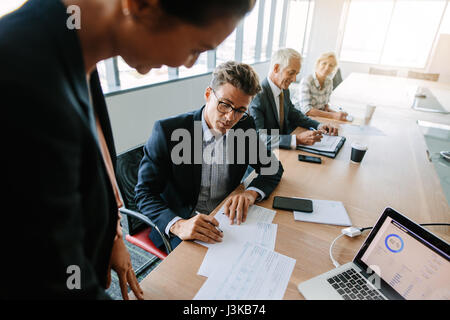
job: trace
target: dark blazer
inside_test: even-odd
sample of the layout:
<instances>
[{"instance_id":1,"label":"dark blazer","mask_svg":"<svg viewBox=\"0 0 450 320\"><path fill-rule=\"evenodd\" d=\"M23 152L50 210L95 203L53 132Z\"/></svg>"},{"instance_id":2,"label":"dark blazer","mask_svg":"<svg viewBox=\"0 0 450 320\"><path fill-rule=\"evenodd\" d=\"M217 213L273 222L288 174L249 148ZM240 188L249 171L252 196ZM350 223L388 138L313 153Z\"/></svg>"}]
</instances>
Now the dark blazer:
<instances>
[{"instance_id":1,"label":"dark blazer","mask_svg":"<svg viewBox=\"0 0 450 320\"><path fill-rule=\"evenodd\" d=\"M177 216L186 219L190 218L196 206L200 190L201 180L202 139L201 118L203 107L199 110L156 122L151 135L144 148L144 155L140 165L137 184L135 188L135 197L138 209L156 223L161 232L164 232L168 223ZM248 140L245 146L245 150L238 150L236 142L234 151L235 161L229 165L229 173L232 178L227 193L233 191L240 183L246 171L248 165L252 166L259 174L261 169L271 164L263 165L258 155L256 164L250 164L249 152L250 148ZM268 197L278 184L281 178L283 171L281 164L267 149L264 143L259 143L259 147L272 157L272 161L278 166L275 174L269 175L260 174L251 182L250 187L255 187L261 190ZM172 133L179 128L188 130L191 140L190 163L174 164L171 157L172 151L181 141L171 141ZM239 122L232 128L245 130L255 128L253 119L249 117L244 121ZM159 235L152 231L150 237L156 246L162 246L162 241ZM245 151L245 159L237 163L236 158ZM197 136L194 135L194 121L198 121L196 132ZM199 143L200 149L196 149L194 139ZM195 161L196 157L201 161Z\"/></svg>"},{"instance_id":2,"label":"dark blazer","mask_svg":"<svg viewBox=\"0 0 450 320\"><path fill-rule=\"evenodd\" d=\"M65 6L58 0L31 0L19 10L0 19L0 60L2 64L0 75L0 85L4 144L3 153L4 167L2 180L7 192L3 192L2 236L1 247L2 257L1 270L2 280L0 297L11 299L64 299L82 298L86 299L109 298L104 291L113 241L116 231L118 213L114 195L96 139L91 129L88 115L90 107L88 89L82 53L76 30L69 30L66 26L67 15ZM93 72L90 82L94 107L102 126L112 159L115 165L115 150L106 106L97 73ZM75 280L69 276L81 275L80 289L69 290L67 283L77 284ZM70 271L70 266L78 266L80 273Z\"/></svg>"},{"instance_id":3,"label":"dark blazer","mask_svg":"<svg viewBox=\"0 0 450 320\"><path fill-rule=\"evenodd\" d=\"M279 147L290 149L291 139L290 133L298 127L303 127L308 129L312 127L316 129L320 123L310 118L295 108L291 101L289 90L283 90L284 94L284 127L282 132L279 132L279 136L277 135L271 134L270 130L275 129L280 130L279 117L275 102L274 97L267 78L266 78L261 82L262 91L257 94L250 104L250 112L255 121L257 130L266 129L268 130L267 142L270 143L274 141L274 137L279 137ZM271 147L275 147L273 143Z\"/></svg>"}]
</instances>

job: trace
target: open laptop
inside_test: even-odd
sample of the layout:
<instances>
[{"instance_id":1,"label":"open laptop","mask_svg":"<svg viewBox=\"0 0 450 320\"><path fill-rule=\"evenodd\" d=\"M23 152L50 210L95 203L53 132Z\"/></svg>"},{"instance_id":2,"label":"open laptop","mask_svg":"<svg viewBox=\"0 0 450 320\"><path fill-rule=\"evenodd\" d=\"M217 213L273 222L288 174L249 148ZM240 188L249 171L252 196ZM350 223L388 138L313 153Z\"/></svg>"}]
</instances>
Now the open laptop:
<instances>
[{"instance_id":1,"label":"open laptop","mask_svg":"<svg viewBox=\"0 0 450 320\"><path fill-rule=\"evenodd\" d=\"M306 299L382 300L389 299L405 299L409 300L426 299L445 299L450 300L450 275L449 244L439 238L391 208L386 208L352 262L346 264L299 284L298 289Z\"/></svg>"}]
</instances>

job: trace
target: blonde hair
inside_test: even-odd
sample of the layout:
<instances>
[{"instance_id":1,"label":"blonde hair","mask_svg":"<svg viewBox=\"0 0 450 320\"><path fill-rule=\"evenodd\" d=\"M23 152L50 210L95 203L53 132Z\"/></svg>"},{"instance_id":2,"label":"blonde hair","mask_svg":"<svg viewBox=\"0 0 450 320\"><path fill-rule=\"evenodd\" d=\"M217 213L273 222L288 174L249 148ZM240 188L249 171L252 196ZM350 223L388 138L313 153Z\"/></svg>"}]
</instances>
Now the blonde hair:
<instances>
[{"instance_id":1,"label":"blonde hair","mask_svg":"<svg viewBox=\"0 0 450 320\"><path fill-rule=\"evenodd\" d=\"M328 53L324 53L321 55L319 57L316 61L315 66L316 71L321 61L331 58L332 58L335 60L336 64L334 69L331 73L333 76L336 71L338 66L338 62L336 56L334 52L326 52Z\"/></svg>"},{"instance_id":2,"label":"blonde hair","mask_svg":"<svg viewBox=\"0 0 450 320\"><path fill-rule=\"evenodd\" d=\"M299 59L301 64L302 59L301 54L297 51L291 48L285 48L277 50L273 55L272 55L270 67L270 72L272 72L276 64L280 65L281 70L287 67L288 66L291 59L295 58Z\"/></svg>"}]
</instances>

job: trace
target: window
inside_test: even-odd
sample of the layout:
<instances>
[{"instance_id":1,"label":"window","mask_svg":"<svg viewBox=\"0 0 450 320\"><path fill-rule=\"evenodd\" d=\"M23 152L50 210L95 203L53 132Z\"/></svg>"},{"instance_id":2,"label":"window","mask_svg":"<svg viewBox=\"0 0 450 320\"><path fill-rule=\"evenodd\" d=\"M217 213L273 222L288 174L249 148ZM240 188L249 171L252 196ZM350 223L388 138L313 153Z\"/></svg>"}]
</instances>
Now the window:
<instances>
[{"instance_id":1,"label":"window","mask_svg":"<svg viewBox=\"0 0 450 320\"><path fill-rule=\"evenodd\" d=\"M415 68L424 68L426 64L443 16L448 0L384 0L380 1L352 0L349 7L340 54L340 60L347 61Z\"/></svg>"},{"instance_id":2,"label":"window","mask_svg":"<svg viewBox=\"0 0 450 320\"><path fill-rule=\"evenodd\" d=\"M148 75L141 75L131 68L119 57L98 63L97 67L104 92L109 93L120 90L134 88L156 83L170 81L174 79L204 74L210 72L215 66L230 60L242 61L249 64L269 60L273 52L282 47L290 46L304 54L308 40L314 1L310 0L258 0L252 10L222 44L215 49L201 54L194 66L188 69L183 66L176 68L169 68L165 66L159 69L152 69Z\"/></svg>"},{"instance_id":3,"label":"window","mask_svg":"<svg viewBox=\"0 0 450 320\"><path fill-rule=\"evenodd\" d=\"M216 52L216 65L218 65L224 62L235 59L235 47L236 35L236 31L235 29L222 44L217 47Z\"/></svg>"},{"instance_id":4,"label":"window","mask_svg":"<svg viewBox=\"0 0 450 320\"><path fill-rule=\"evenodd\" d=\"M97 63L97 69L99 76L102 88L103 88L104 92L106 92L106 90L108 87L108 81L106 73L106 62L104 61L100 61L102 62Z\"/></svg>"},{"instance_id":5,"label":"window","mask_svg":"<svg viewBox=\"0 0 450 320\"><path fill-rule=\"evenodd\" d=\"M309 38L310 29L311 25L311 21L314 3L313 1L303 0L290 0L289 3L287 23L286 31L286 47L292 48L298 51L304 56L306 55L306 45Z\"/></svg>"},{"instance_id":6,"label":"window","mask_svg":"<svg viewBox=\"0 0 450 320\"><path fill-rule=\"evenodd\" d=\"M312 22L314 10L314 5L315 5L314 1L309 1L308 14L305 27L304 28L305 31L303 39L303 44L302 51L299 52L301 52L303 57L307 57L306 56L308 52L310 35L311 33Z\"/></svg>"},{"instance_id":7,"label":"window","mask_svg":"<svg viewBox=\"0 0 450 320\"><path fill-rule=\"evenodd\" d=\"M433 43L434 37L439 27L439 23L442 16L446 1L397 1L394 9L393 14L381 60L381 64L387 65L406 66L421 68L425 67L426 62Z\"/></svg>"},{"instance_id":8,"label":"window","mask_svg":"<svg viewBox=\"0 0 450 320\"><path fill-rule=\"evenodd\" d=\"M283 33L282 26L283 22L284 24L283 17L285 3L287 4L288 0L278 0L277 2L276 0L277 7L276 5L275 19L274 32L274 36L272 48L272 53L283 47L282 43L285 41L281 41L281 46L280 44L280 40L282 40L281 35L282 31Z\"/></svg>"},{"instance_id":9,"label":"window","mask_svg":"<svg viewBox=\"0 0 450 320\"><path fill-rule=\"evenodd\" d=\"M121 89L125 89L155 83L163 81L168 80L168 67L164 66L158 69L152 69L148 74L144 75L139 74L136 70L128 66L124 60L120 57L117 58Z\"/></svg>"},{"instance_id":10,"label":"window","mask_svg":"<svg viewBox=\"0 0 450 320\"><path fill-rule=\"evenodd\" d=\"M207 52L203 52L199 57L196 62L191 68L187 68L183 66L179 67L179 77L185 77L197 74L206 73L207 71Z\"/></svg>"},{"instance_id":11,"label":"window","mask_svg":"<svg viewBox=\"0 0 450 320\"><path fill-rule=\"evenodd\" d=\"M384 41L385 35L387 33L389 21L393 6L393 1L352 1L350 6L346 24L343 42L340 56L341 60L345 60L357 62L378 63Z\"/></svg>"},{"instance_id":12,"label":"window","mask_svg":"<svg viewBox=\"0 0 450 320\"><path fill-rule=\"evenodd\" d=\"M249 63L253 63L256 58L256 47L257 33L259 13L259 6L257 2L255 6L249 15L245 18L244 25L243 51L243 62Z\"/></svg>"},{"instance_id":13,"label":"window","mask_svg":"<svg viewBox=\"0 0 450 320\"><path fill-rule=\"evenodd\" d=\"M104 93L108 93L113 91L122 90L133 88L169 80L168 67L164 66L158 69L153 69L145 75L141 75L133 68L129 67L121 57L116 57L116 64L112 58L101 62L97 63L97 68ZM118 78L116 81L116 74L117 73Z\"/></svg>"},{"instance_id":14,"label":"window","mask_svg":"<svg viewBox=\"0 0 450 320\"><path fill-rule=\"evenodd\" d=\"M15 10L24 4L27 0L1 0L0 5L0 17Z\"/></svg>"},{"instance_id":15,"label":"window","mask_svg":"<svg viewBox=\"0 0 450 320\"><path fill-rule=\"evenodd\" d=\"M158 69L153 69L146 75L142 75L127 65L121 57L108 59L97 64L100 80L105 93L138 87L190 76L204 74L210 71L219 64L231 60L236 60L251 63L270 60L272 53L282 47L291 47L296 49L304 55L306 51L314 4L314 0L258 0L253 9L223 43L214 50L202 53L194 66L188 69L182 66L178 68L169 68L165 66ZM0 0L0 17L19 7L28 0Z\"/></svg>"},{"instance_id":16,"label":"window","mask_svg":"<svg viewBox=\"0 0 450 320\"><path fill-rule=\"evenodd\" d=\"M439 34L450 34L450 3L448 3L447 6L446 11L443 18L440 29Z\"/></svg>"},{"instance_id":17,"label":"window","mask_svg":"<svg viewBox=\"0 0 450 320\"><path fill-rule=\"evenodd\" d=\"M273 9L272 7L272 0L265 0L264 13L263 29L262 34L263 35L262 39L261 58L264 59L270 59L270 56L267 56L267 48L269 39L271 10L272 9L276 10L276 6L275 5Z\"/></svg>"}]
</instances>

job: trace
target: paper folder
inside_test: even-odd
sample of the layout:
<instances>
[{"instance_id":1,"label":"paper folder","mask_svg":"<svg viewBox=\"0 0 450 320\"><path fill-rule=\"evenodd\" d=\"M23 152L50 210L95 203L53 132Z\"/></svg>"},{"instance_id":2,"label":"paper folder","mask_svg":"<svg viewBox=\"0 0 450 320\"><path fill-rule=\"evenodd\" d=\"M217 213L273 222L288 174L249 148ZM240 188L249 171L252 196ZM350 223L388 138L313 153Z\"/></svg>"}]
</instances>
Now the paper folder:
<instances>
[{"instance_id":1,"label":"paper folder","mask_svg":"<svg viewBox=\"0 0 450 320\"><path fill-rule=\"evenodd\" d=\"M338 153L342 147L346 140L346 138L341 136L339 136L340 140L333 151L325 151L315 148L314 149L314 145L310 146L301 145L297 145L296 149L308 152L315 154L322 155L326 157L333 158L335 158Z\"/></svg>"}]
</instances>

